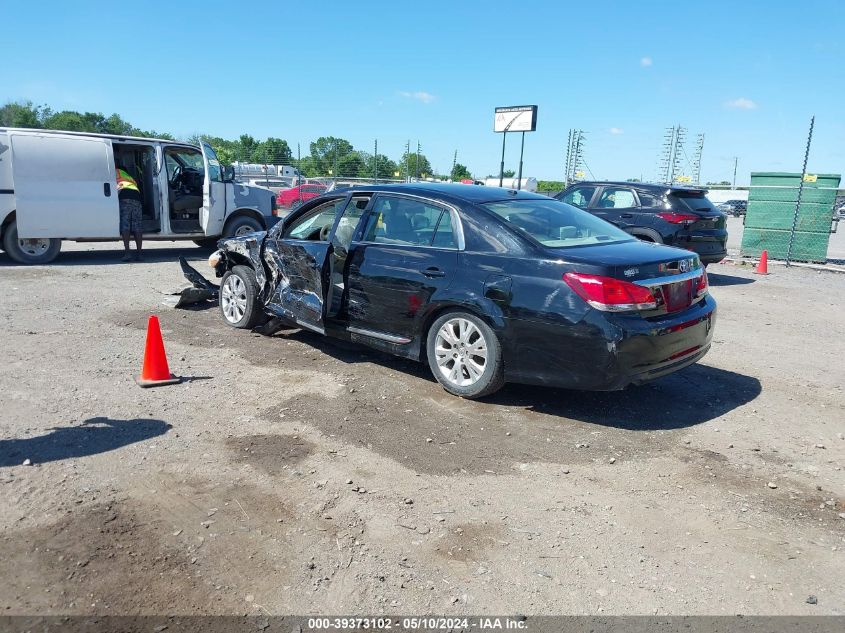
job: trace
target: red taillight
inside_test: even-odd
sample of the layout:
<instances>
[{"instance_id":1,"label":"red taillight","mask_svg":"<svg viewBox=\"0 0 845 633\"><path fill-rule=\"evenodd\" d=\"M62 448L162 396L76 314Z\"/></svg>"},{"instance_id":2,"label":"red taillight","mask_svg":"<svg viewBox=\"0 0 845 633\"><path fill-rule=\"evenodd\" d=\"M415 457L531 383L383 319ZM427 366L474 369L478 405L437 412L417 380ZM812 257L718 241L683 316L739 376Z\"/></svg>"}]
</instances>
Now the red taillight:
<instances>
[{"instance_id":1,"label":"red taillight","mask_svg":"<svg viewBox=\"0 0 845 633\"><path fill-rule=\"evenodd\" d=\"M697 221L700 219L697 215L673 212L662 212L655 215L673 224L692 223Z\"/></svg>"},{"instance_id":2,"label":"red taillight","mask_svg":"<svg viewBox=\"0 0 845 633\"><path fill-rule=\"evenodd\" d=\"M654 309L657 305L655 298L648 288L629 282L610 277L578 273L566 273L562 278L572 290L593 307L605 311L621 311Z\"/></svg>"},{"instance_id":3,"label":"red taillight","mask_svg":"<svg viewBox=\"0 0 845 633\"><path fill-rule=\"evenodd\" d=\"M706 270L702 268L702 275L698 278L696 286L694 295L696 299L708 293L709 286L708 281Z\"/></svg>"}]
</instances>

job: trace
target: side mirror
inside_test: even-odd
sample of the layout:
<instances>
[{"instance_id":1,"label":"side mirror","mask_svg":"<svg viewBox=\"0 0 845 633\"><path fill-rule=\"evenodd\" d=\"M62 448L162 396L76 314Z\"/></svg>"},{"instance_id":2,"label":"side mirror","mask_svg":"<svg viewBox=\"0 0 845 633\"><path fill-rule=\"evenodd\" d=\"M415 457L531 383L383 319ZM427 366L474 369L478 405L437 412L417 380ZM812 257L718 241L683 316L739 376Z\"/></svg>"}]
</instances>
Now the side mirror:
<instances>
[{"instance_id":1,"label":"side mirror","mask_svg":"<svg viewBox=\"0 0 845 633\"><path fill-rule=\"evenodd\" d=\"M223 178L225 182L233 182L235 178L234 177L234 166L228 165L223 168Z\"/></svg>"}]
</instances>

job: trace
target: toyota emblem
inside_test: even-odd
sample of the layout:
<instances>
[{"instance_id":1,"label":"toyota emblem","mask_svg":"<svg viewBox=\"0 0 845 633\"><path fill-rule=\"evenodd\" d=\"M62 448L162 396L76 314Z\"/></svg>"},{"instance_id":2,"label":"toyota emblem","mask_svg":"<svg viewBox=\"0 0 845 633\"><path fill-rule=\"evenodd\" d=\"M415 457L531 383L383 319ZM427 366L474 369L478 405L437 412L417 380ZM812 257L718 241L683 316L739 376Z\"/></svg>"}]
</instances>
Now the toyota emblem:
<instances>
[{"instance_id":1,"label":"toyota emblem","mask_svg":"<svg viewBox=\"0 0 845 633\"><path fill-rule=\"evenodd\" d=\"M687 272L691 269L691 264L690 260L680 260L679 263L679 271L683 273Z\"/></svg>"}]
</instances>

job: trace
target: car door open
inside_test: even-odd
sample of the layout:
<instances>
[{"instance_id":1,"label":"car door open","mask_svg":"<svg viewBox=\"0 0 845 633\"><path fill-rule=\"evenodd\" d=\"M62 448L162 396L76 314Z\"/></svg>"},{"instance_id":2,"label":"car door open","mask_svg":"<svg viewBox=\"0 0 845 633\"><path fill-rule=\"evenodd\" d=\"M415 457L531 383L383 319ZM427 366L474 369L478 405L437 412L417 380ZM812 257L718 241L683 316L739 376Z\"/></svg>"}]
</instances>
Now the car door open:
<instances>
[{"instance_id":1,"label":"car door open","mask_svg":"<svg viewBox=\"0 0 845 633\"><path fill-rule=\"evenodd\" d=\"M267 240L265 247L265 260L270 268L274 290L267 303L268 310L305 328L324 334L326 314L330 305L342 296L343 284L339 287L340 295L332 291L333 268L337 265L334 240L337 232L345 230L345 211L350 196L343 196L326 202L285 224L276 238ZM350 214L353 232L361 213Z\"/></svg>"}]
</instances>

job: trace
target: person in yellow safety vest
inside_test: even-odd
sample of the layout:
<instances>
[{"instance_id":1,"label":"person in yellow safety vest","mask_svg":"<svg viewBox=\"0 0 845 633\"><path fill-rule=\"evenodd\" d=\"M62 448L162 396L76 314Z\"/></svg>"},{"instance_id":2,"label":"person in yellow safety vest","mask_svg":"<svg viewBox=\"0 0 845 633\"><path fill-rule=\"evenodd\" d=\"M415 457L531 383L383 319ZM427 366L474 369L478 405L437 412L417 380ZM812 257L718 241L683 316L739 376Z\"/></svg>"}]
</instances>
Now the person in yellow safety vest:
<instances>
[{"instance_id":1,"label":"person in yellow safety vest","mask_svg":"<svg viewBox=\"0 0 845 633\"><path fill-rule=\"evenodd\" d=\"M120 233L123 240L125 252L122 261L127 262L132 259L130 248L130 234L134 237L136 248L135 261L141 261L142 239L142 196L137 183L120 165L116 163L116 173L118 196L120 212Z\"/></svg>"}]
</instances>

